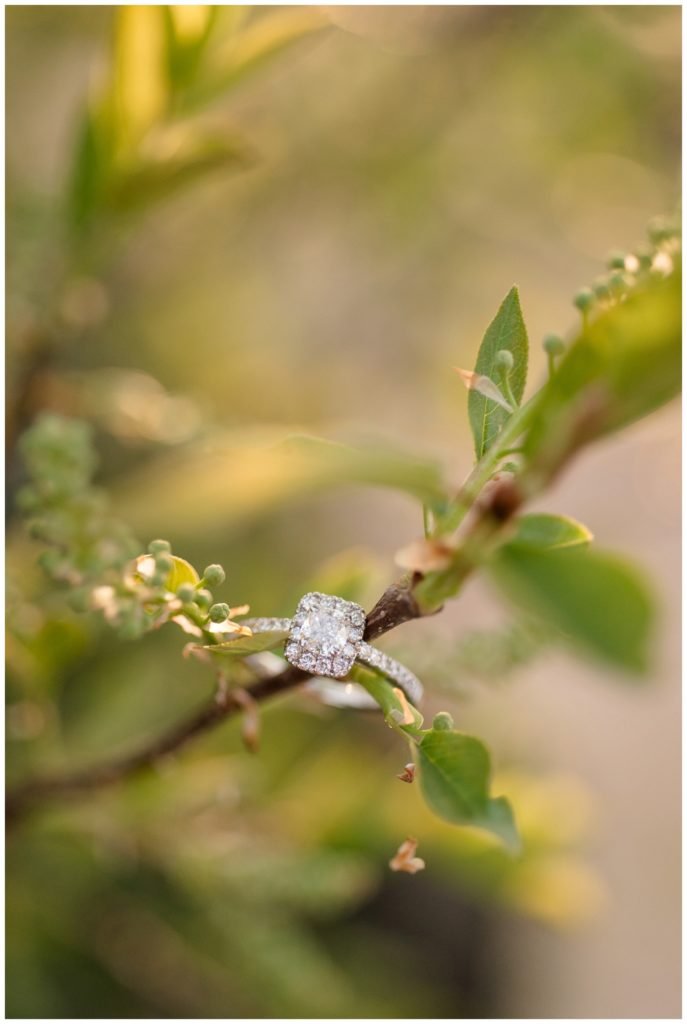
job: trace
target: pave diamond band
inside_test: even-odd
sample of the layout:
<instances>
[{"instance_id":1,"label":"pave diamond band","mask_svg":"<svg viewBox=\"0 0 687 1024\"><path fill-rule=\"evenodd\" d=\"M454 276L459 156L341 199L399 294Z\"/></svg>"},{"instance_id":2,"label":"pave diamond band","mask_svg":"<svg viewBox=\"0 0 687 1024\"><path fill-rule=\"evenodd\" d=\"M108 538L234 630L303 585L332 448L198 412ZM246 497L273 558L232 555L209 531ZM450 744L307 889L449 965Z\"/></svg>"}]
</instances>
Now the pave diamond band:
<instances>
[{"instance_id":1,"label":"pave diamond band","mask_svg":"<svg viewBox=\"0 0 687 1024\"><path fill-rule=\"evenodd\" d=\"M335 596L312 592L301 598L293 618L253 618L242 621L255 633L272 632L285 634L284 656L289 663L312 674L326 679L345 680L356 662L372 667L386 676L402 690L414 705L422 700L423 688L419 680L405 666L363 640L366 617L362 606ZM361 686L348 682L343 688L324 687L321 692L325 700L338 706L350 706L362 708L376 708L377 704Z\"/></svg>"}]
</instances>

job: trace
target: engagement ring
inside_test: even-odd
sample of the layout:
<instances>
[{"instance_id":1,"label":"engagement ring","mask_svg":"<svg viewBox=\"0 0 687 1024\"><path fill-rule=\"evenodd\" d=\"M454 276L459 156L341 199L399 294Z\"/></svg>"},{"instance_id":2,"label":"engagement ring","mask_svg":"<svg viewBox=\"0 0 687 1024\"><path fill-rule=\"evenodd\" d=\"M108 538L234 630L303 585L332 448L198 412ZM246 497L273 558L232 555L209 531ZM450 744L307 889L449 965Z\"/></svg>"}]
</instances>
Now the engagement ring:
<instances>
[{"instance_id":1,"label":"engagement ring","mask_svg":"<svg viewBox=\"0 0 687 1024\"><path fill-rule=\"evenodd\" d=\"M274 632L286 634L284 656L291 665L325 679L345 680L356 662L373 668L384 675L403 691L413 705L419 705L423 695L423 685L405 666L363 640L366 616L362 606L338 597L314 592L302 596L293 618L254 618L241 621L255 633ZM360 685L346 682L343 687L329 685L319 690L327 701L336 705L363 708L378 708L377 704Z\"/></svg>"}]
</instances>

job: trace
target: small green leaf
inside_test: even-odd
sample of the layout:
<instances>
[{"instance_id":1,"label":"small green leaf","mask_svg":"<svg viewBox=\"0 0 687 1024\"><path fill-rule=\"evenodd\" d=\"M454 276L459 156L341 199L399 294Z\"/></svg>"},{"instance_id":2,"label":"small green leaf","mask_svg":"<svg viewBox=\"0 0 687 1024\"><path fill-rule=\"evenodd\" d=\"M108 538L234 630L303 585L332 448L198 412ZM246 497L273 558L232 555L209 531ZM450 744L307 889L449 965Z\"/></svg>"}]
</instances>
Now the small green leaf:
<instances>
[{"instance_id":1,"label":"small green leaf","mask_svg":"<svg viewBox=\"0 0 687 1024\"><path fill-rule=\"evenodd\" d=\"M651 630L653 623L653 605L644 580L635 569L614 556L581 547L545 551L509 544L499 550L488 567L493 580L518 609L531 612L562 633L572 644L620 669L640 673L646 671Z\"/></svg>"},{"instance_id":2,"label":"small green leaf","mask_svg":"<svg viewBox=\"0 0 687 1024\"><path fill-rule=\"evenodd\" d=\"M593 538L592 533L582 524L571 518L552 514L527 514L517 519L515 535L509 540L508 545L538 550L549 550L576 547L589 544Z\"/></svg>"},{"instance_id":3,"label":"small green leaf","mask_svg":"<svg viewBox=\"0 0 687 1024\"><path fill-rule=\"evenodd\" d=\"M254 634L250 637L241 635L235 639L212 645L205 645L204 649L219 655L240 658L274 648L284 641L285 632L263 632Z\"/></svg>"},{"instance_id":4,"label":"small green leaf","mask_svg":"<svg viewBox=\"0 0 687 1024\"><path fill-rule=\"evenodd\" d=\"M486 830L498 836L513 853L521 847L510 803L503 797L493 798L489 793L491 768L488 751L479 740L459 732L433 729L425 734L418 748L421 789L428 804L435 813L453 824L471 826Z\"/></svg>"},{"instance_id":5,"label":"small green leaf","mask_svg":"<svg viewBox=\"0 0 687 1024\"><path fill-rule=\"evenodd\" d=\"M423 718L421 714L403 695L399 696L399 691L384 677L372 671L357 666L351 676L364 687L381 708L387 723L393 728L400 729L411 736L417 734L423 725ZM408 717L412 717L412 721L405 721Z\"/></svg>"},{"instance_id":6,"label":"small green leaf","mask_svg":"<svg viewBox=\"0 0 687 1024\"><path fill-rule=\"evenodd\" d=\"M512 353L514 363L509 378L511 392L517 403L521 402L526 382L528 358L528 338L521 310L517 288L513 287L507 295L484 336L475 365L475 373L500 385L497 355L502 349ZM485 397L476 390L471 390L468 399L468 410L475 446L476 455L479 460L491 446L510 415L508 411L492 400Z\"/></svg>"}]
</instances>

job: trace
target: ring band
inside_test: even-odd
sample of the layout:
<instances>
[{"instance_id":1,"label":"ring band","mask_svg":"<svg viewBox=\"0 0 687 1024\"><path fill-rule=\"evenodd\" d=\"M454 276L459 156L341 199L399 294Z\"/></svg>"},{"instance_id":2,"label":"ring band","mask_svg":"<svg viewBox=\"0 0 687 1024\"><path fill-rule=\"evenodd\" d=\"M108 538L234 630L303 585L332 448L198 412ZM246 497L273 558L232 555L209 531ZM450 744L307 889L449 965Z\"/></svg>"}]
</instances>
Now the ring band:
<instances>
[{"instance_id":1,"label":"ring band","mask_svg":"<svg viewBox=\"0 0 687 1024\"><path fill-rule=\"evenodd\" d=\"M293 618L253 618L241 622L255 633L273 632L285 634L285 658L291 665L326 679L345 680L356 662L377 670L400 688L415 706L421 702L423 694L422 684L412 672L399 662L363 640L366 616L363 607L335 596L312 592L301 598ZM347 683L338 693L330 687L323 689L325 699L328 694L337 705L364 708L379 707L363 687L353 683Z\"/></svg>"}]
</instances>

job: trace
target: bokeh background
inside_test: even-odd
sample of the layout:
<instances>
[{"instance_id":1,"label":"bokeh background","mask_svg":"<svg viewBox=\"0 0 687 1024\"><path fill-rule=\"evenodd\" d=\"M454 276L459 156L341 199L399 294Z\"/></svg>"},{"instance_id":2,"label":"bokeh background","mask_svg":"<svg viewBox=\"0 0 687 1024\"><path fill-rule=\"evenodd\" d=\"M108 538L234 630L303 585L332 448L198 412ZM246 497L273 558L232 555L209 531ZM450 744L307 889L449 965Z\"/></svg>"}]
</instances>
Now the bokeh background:
<instances>
[{"instance_id":1,"label":"bokeh background","mask_svg":"<svg viewBox=\"0 0 687 1024\"><path fill-rule=\"evenodd\" d=\"M100 233L75 248L68 192L85 108L106 80L122 8L20 6L7 9L7 216L8 402L20 428L45 407L92 421L101 457L99 480L143 543L160 535L198 566L221 561L229 576L222 599L250 603L255 614L284 614L311 584L350 589L368 604L394 576L393 555L422 529L417 506L392 492L352 487L279 499L269 483L233 478L231 459L204 461L208 445L300 430L331 436L372 435L441 460L458 483L472 461L464 392L452 366L471 366L484 329L510 285L518 283L533 352L531 381L544 374L541 338L575 326L571 295L601 272L608 251L637 244L650 217L676 206L680 168L680 9L647 7L215 8L214 61L227 80L190 112L232 157L151 204L116 210ZM666 1017L680 1014L679 409L674 405L583 456L539 506L581 518L602 544L633 555L651 575L662 611L651 677L641 685L548 649L524 664L488 633L489 660L474 632L509 629L507 612L479 579L437 619L409 624L385 641L428 681L430 709L450 708L460 728L486 738L522 826L526 854L516 863L483 838L433 820L414 790L395 781L406 752L376 718L332 711L296 695L265 711L260 753L248 755L232 722L143 779L32 818L8 838L7 1013L16 1017L494 1017ZM179 658L179 636L163 630L136 643L119 642L92 617L73 613L35 568L36 551L9 507L8 777L87 763L135 747L208 698L213 683L203 666ZM136 23L126 104L144 120L156 93L145 48L154 8L126 12ZM414 877L390 873L387 862L407 833L417 836L428 868ZM172 14L191 39L208 12L201 7ZM176 142L165 138L154 154L160 167L175 160ZM10 453L10 499L17 469Z\"/></svg>"}]
</instances>

